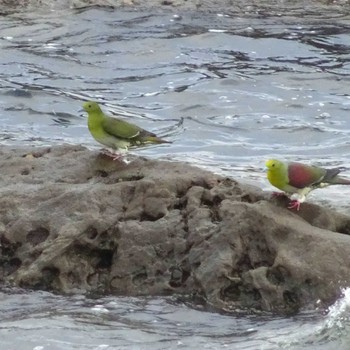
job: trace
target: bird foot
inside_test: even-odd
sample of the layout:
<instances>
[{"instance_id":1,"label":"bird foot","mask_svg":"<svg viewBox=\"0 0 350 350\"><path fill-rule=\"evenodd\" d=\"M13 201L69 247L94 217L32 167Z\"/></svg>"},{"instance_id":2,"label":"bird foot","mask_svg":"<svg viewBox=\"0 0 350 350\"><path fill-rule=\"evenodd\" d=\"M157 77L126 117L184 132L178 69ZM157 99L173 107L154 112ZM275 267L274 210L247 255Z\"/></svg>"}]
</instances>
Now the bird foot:
<instances>
[{"instance_id":1,"label":"bird foot","mask_svg":"<svg viewBox=\"0 0 350 350\"><path fill-rule=\"evenodd\" d=\"M102 149L102 154L107 155L105 156L111 157L113 161L119 161L123 162L124 161L123 159L123 155L122 153L118 153L112 152L107 149Z\"/></svg>"},{"instance_id":2,"label":"bird foot","mask_svg":"<svg viewBox=\"0 0 350 350\"><path fill-rule=\"evenodd\" d=\"M298 212L300 209L301 202L298 200L292 200L289 202L288 209L296 209Z\"/></svg>"},{"instance_id":3,"label":"bird foot","mask_svg":"<svg viewBox=\"0 0 350 350\"><path fill-rule=\"evenodd\" d=\"M111 156L113 160L114 161L118 161L116 160L120 161L119 160L123 161L123 155L121 154L112 154Z\"/></svg>"}]
</instances>

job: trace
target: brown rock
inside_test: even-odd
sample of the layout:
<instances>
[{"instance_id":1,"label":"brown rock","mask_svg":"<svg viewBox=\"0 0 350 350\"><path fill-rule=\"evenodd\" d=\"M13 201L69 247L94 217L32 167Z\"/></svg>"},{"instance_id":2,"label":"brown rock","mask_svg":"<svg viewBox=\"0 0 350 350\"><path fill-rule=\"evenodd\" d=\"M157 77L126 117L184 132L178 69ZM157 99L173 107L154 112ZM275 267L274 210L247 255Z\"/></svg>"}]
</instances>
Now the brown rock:
<instances>
[{"instance_id":1,"label":"brown rock","mask_svg":"<svg viewBox=\"0 0 350 350\"><path fill-rule=\"evenodd\" d=\"M298 213L286 209L285 199L266 200L267 196L260 190L182 163L155 161L139 158L126 165L114 162L109 158L79 146L61 146L49 148L18 149L0 148L1 185L0 194L0 281L18 286L63 292L84 292L138 295L154 295L174 293L201 296L209 305L225 310L248 308L281 312L290 312L320 304L327 305L340 295L342 287L350 286L348 260L350 253L350 218L305 202Z\"/></svg>"}]
</instances>

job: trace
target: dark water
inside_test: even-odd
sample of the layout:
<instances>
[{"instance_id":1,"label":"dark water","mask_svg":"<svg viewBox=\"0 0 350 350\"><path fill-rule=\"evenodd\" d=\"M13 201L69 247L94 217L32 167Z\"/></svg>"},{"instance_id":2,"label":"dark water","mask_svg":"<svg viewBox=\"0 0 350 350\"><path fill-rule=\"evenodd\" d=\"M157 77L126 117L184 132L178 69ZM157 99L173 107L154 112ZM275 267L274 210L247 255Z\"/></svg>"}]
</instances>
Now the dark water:
<instances>
[{"instance_id":1,"label":"dark water","mask_svg":"<svg viewBox=\"0 0 350 350\"><path fill-rule=\"evenodd\" d=\"M221 13L176 13L144 12L95 8L77 11L21 13L0 17L0 143L10 145L48 145L65 143L82 144L91 148L99 147L88 133L85 114L78 112L84 99L99 100L107 112L121 114L141 126L167 137L174 144L146 148L134 152L148 157L187 161L222 174L228 175L270 190L265 178L264 161L271 157L309 162L326 166L345 166L350 177L350 96L349 92L350 64L350 23L349 8L345 5L308 5L299 4L259 7L242 4ZM66 298L38 292L26 293L4 291L0 296L0 349L199 349L349 349L349 292L325 314L318 310L292 317L221 315L194 309L167 299L146 299L112 298L92 300L81 297ZM335 187L313 192L309 200L348 213L350 189Z\"/></svg>"}]
</instances>

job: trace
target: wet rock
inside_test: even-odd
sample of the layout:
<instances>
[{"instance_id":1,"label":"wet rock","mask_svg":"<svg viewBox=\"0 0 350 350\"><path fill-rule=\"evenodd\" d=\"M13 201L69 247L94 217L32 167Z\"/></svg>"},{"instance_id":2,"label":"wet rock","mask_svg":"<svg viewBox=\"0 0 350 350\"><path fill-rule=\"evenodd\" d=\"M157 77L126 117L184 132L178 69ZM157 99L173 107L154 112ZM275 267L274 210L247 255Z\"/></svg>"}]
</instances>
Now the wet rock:
<instances>
[{"instance_id":1,"label":"wet rock","mask_svg":"<svg viewBox=\"0 0 350 350\"><path fill-rule=\"evenodd\" d=\"M0 190L0 282L17 286L53 290L60 293L83 292L135 295L183 294L202 297L209 305L222 310L235 310L245 308L282 312L292 312L317 305L327 305L340 295L342 287L350 286L348 259L350 255L350 218L305 202L299 213L288 210L284 198L269 200L269 196L258 189L179 162L164 162L137 158L127 165L112 161L107 157L79 146L23 149L0 148L1 185Z\"/></svg>"}]
</instances>

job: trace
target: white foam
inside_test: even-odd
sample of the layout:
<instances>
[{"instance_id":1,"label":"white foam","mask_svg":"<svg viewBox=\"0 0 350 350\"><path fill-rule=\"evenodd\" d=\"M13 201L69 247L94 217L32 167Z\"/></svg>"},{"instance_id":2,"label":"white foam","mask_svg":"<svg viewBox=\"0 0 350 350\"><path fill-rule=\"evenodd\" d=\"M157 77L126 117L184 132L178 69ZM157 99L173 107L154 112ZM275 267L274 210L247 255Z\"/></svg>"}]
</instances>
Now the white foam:
<instances>
[{"instance_id":1,"label":"white foam","mask_svg":"<svg viewBox=\"0 0 350 350\"><path fill-rule=\"evenodd\" d=\"M342 321L347 313L347 310L350 310L350 288L347 288L342 290L342 292L343 296L339 299L331 306L329 307L329 311L326 318L325 327L330 328L334 326L341 328L344 328Z\"/></svg>"}]
</instances>

